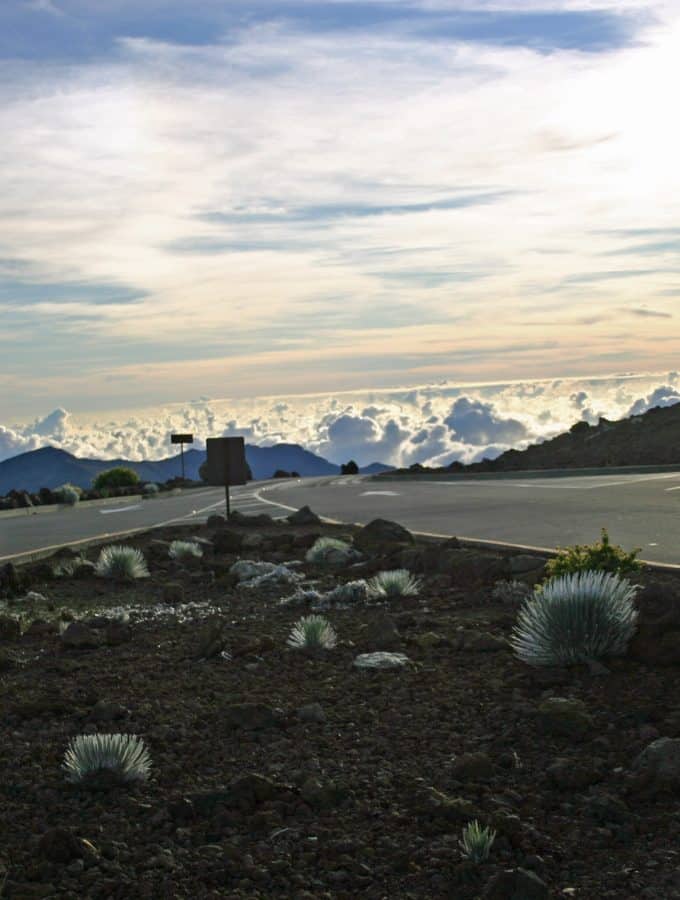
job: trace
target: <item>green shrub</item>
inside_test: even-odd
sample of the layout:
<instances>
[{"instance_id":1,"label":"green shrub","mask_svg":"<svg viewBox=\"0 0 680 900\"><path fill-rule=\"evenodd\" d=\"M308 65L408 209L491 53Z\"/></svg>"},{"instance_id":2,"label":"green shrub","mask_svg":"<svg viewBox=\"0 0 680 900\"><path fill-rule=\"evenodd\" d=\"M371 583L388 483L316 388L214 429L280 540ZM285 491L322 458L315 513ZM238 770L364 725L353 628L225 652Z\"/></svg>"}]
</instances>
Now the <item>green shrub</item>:
<instances>
[{"instance_id":1,"label":"green shrub","mask_svg":"<svg viewBox=\"0 0 680 900\"><path fill-rule=\"evenodd\" d=\"M153 482L149 482L143 486L143 494L146 496L154 496L158 494L160 490L159 485Z\"/></svg>"},{"instance_id":2,"label":"green shrub","mask_svg":"<svg viewBox=\"0 0 680 900\"><path fill-rule=\"evenodd\" d=\"M558 556L548 561L546 568L548 579L585 571L601 571L615 573L624 576L640 571L643 565L637 558L640 548L627 552L620 546L611 544L607 530L604 527L601 531L601 540L589 545L576 545L565 548L560 548Z\"/></svg>"},{"instance_id":3,"label":"green shrub","mask_svg":"<svg viewBox=\"0 0 680 900\"><path fill-rule=\"evenodd\" d=\"M536 590L521 608L510 641L516 656L528 664L536 666L557 666L592 661L625 653L628 643L636 629L637 613L633 602L638 588L617 574L601 571L575 572L555 578Z\"/></svg>"},{"instance_id":4,"label":"green shrub","mask_svg":"<svg viewBox=\"0 0 680 900\"><path fill-rule=\"evenodd\" d=\"M138 485L140 480L136 472L129 468L120 466L100 472L94 480L93 485L94 489L101 491L123 487L132 487Z\"/></svg>"}]
</instances>

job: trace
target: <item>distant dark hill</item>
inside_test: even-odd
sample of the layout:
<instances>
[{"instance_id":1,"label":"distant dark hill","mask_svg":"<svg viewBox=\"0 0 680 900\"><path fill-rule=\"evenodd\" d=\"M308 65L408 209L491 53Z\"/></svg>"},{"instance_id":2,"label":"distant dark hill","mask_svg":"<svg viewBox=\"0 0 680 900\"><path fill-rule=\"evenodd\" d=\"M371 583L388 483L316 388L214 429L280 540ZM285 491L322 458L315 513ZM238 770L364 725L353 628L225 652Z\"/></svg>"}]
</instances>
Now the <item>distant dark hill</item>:
<instances>
[{"instance_id":1,"label":"distant dark hill","mask_svg":"<svg viewBox=\"0 0 680 900\"><path fill-rule=\"evenodd\" d=\"M643 414L616 421L601 418L597 425L591 426L584 422L578 422L567 432L543 443L530 446L523 451L509 450L494 460L461 467L454 463L450 468L465 471L506 471L559 468L605 467L680 464L680 404L667 407L655 407Z\"/></svg>"},{"instance_id":2,"label":"distant dark hill","mask_svg":"<svg viewBox=\"0 0 680 900\"><path fill-rule=\"evenodd\" d=\"M121 459L101 460L76 457L65 451L50 447L46 447L10 458L0 463L0 496L14 489L35 492L42 487L56 488L66 481L87 489L99 472L120 465L134 469L143 481L164 482L181 474L180 457L176 456L160 460L139 462ZM319 476L339 474L339 467L295 444L280 444L269 447L246 446L246 458L255 479L271 478L275 470L295 471L302 476ZM193 449L185 453L185 472L188 479L199 479L198 468L205 460L205 451Z\"/></svg>"},{"instance_id":3,"label":"distant dark hill","mask_svg":"<svg viewBox=\"0 0 680 900\"><path fill-rule=\"evenodd\" d=\"M371 475L379 474L390 471L393 471L394 467L378 462L374 462L365 466L361 466L359 470L360 474Z\"/></svg>"}]
</instances>

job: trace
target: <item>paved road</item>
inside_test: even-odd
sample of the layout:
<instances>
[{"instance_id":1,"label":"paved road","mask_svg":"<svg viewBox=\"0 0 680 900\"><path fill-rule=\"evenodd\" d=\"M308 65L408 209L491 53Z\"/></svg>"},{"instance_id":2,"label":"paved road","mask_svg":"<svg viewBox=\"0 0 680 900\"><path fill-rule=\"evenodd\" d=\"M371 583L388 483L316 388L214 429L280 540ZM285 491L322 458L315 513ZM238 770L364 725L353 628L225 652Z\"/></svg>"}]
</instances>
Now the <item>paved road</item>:
<instances>
[{"instance_id":1,"label":"paved road","mask_svg":"<svg viewBox=\"0 0 680 900\"><path fill-rule=\"evenodd\" d=\"M341 477L255 483L231 490L235 508L252 513L266 511L278 518L306 504L323 516L347 522L366 522L377 516L393 519L416 531L552 548L597 539L601 527L607 527L612 540L628 548L641 547L643 559L680 565L680 471L671 473L513 479L420 481L372 480L359 477ZM211 512L224 510L223 490L205 488L172 497L70 510L38 516L0 518L0 559L28 551L119 532L175 522L202 521Z\"/></svg>"},{"instance_id":2,"label":"paved road","mask_svg":"<svg viewBox=\"0 0 680 900\"><path fill-rule=\"evenodd\" d=\"M641 557L649 561L680 564L680 476L679 472L670 473L513 479L419 481L407 482L396 479L373 481L352 477L271 484L260 494L263 498L293 507L307 504L320 514L344 521L366 522L377 516L393 519L416 531L535 546L550 549L575 543L591 542L599 537L600 529L606 526L612 540L628 548L641 547Z\"/></svg>"},{"instance_id":3,"label":"paved road","mask_svg":"<svg viewBox=\"0 0 680 900\"><path fill-rule=\"evenodd\" d=\"M133 498L120 498L104 504L90 504L40 513L14 515L0 518L0 561L22 554L95 538L111 536L134 529L141 529L170 524L203 521L213 512L225 513L225 493L223 488L198 488L171 495L141 500ZM287 515L285 510L276 510L270 505L262 503L254 496L256 491L266 486L267 482L258 483L231 489L232 508L249 514L263 512L279 517Z\"/></svg>"}]
</instances>

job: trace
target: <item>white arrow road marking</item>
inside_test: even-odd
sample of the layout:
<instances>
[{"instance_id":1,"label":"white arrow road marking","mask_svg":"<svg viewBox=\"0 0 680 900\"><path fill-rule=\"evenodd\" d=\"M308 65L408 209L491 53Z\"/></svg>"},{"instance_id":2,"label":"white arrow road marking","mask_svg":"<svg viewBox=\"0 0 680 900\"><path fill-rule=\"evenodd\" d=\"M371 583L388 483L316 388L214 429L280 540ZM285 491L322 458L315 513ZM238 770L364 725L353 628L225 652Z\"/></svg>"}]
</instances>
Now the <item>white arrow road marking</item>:
<instances>
[{"instance_id":1,"label":"white arrow road marking","mask_svg":"<svg viewBox=\"0 0 680 900\"><path fill-rule=\"evenodd\" d=\"M110 509L103 509L99 510L100 514L104 515L116 513L120 512L124 512L136 510L142 508L142 504L130 505L132 506L121 507Z\"/></svg>"},{"instance_id":2,"label":"white arrow road marking","mask_svg":"<svg viewBox=\"0 0 680 900\"><path fill-rule=\"evenodd\" d=\"M359 495L362 496L400 496L399 492L391 491L366 491Z\"/></svg>"}]
</instances>

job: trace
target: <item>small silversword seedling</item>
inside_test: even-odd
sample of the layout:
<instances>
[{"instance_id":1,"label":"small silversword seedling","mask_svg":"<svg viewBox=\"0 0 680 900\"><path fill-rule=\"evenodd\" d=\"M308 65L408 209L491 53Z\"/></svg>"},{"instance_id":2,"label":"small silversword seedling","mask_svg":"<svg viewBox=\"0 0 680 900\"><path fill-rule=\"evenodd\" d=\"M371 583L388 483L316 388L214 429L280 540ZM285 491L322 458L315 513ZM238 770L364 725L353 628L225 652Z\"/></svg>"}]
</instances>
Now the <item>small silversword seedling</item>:
<instances>
[{"instance_id":1,"label":"small silversword seedling","mask_svg":"<svg viewBox=\"0 0 680 900\"><path fill-rule=\"evenodd\" d=\"M521 608L510 641L516 655L523 661L536 666L556 666L592 661L625 653L629 641L635 632L637 617L634 600L639 588L617 574L600 571L585 571L554 578L536 590Z\"/></svg>"},{"instance_id":2,"label":"small silversword seedling","mask_svg":"<svg viewBox=\"0 0 680 900\"><path fill-rule=\"evenodd\" d=\"M462 838L459 842L459 846L467 858L474 863L479 864L488 859L490 852L496 836L496 832L488 827L481 827L478 820L474 820L463 829Z\"/></svg>"},{"instance_id":3,"label":"small silversword seedling","mask_svg":"<svg viewBox=\"0 0 680 900\"><path fill-rule=\"evenodd\" d=\"M355 604L364 603L368 597L368 584L364 579L351 581L337 586L327 594L326 599L329 605Z\"/></svg>"},{"instance_id":4,"label":"small silversword seedling","mask_svg":"<svg viewBox=\"0 0 680 900\"><path fill-rule=\"evenodd\" d=\"M68 781L75 784L98 786L96 785L125 784L146 781L150 775L151 759L143 740L136 735L124 734L92 734L77 736L70 741L65 754L63 765Z\"/></svg>"},{"instance_id":5,"label":"small silversword seedling","mask_svg":"<svg viewBox=\"0 0 680 900\"><path fill-rule=\"evenodd\" d=\"M181 562L193 559L197 559L203 557L203 551L199 543L192 541L173 540L170 545L168 553L171 558Z\"/></svg>"},{"instance_id":6,"label":"small silversword seedling","mask_svg":"<svg viewBox=\"0 0 680 900\"><path fill-rule=\"evenodd\" d=\"M149 573L143 554L138 549L130 547L110 545L102 549L95 567L95 573L100 576L113 579L130 580L148 577Z\"/></svg>"},{"instance_id":7,"label":"small silversword seedling","mask_svg":"<svg viewBox=\"0 0 680 900\"><path fill-rule=\"evenodd\" d=\"M315 615L309 615L298 620L293 628L287 641L288 645L295 649L313 650L331 649L335 647L337 642L336 633L331 624L323 616Z\"/></svg>"},{"instance_id":8,"label":"small silversword seedling","mask_svg":"<svg viewBox=\"0 0 680 900\"><path fill-rule=\"evenodd\" d=\"M375 599L382 598L389 598L418 595L421 581L405 569L381 571L371 579L368 586L369 596Z\"/></svg>"},{"instance_id":9,"label":"small silversword seedling","mask_svg":"<svg viewBox=\"0 0 680 900\"><path fill-rule=\"evenodd\" d=\"M317 539L312 547L307 551L306 556L307 562L317 565L337 566L348 562L357 556L356 552L347 542L331 537L324 536Z\"/></svg>"}]
</instances>

